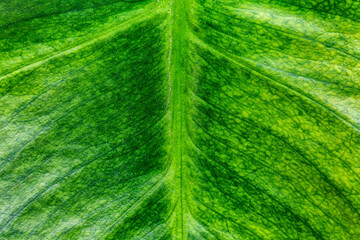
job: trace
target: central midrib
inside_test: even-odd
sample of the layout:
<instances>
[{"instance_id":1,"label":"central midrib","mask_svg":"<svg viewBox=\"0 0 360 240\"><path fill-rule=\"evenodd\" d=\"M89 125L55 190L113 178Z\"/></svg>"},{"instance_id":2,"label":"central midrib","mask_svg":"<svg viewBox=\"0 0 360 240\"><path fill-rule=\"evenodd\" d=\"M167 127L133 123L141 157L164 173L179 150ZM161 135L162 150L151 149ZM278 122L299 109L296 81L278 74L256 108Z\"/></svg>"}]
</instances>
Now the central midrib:
<instances>
[{"instance_id":1,"label":"central midrib","mask_svg":"<svg viewBox=\"0 0 360 240\"><path fill-rule=\"evenodd\" d=\"M185 217L187 213L185 188L186 189L184 172L185 148L186 129L187 99L187 70L186 66L188 46L187 9L188 5L187 0L170 0L170 34L169 73L170 95L170 100L169 105L171 121L170 149L170 153L172 165L172 170L174 173L174 181L176 202L175 223L172 233L173 235L172 239L187 239L187 225Z\"/></svg>"}]
</instances>

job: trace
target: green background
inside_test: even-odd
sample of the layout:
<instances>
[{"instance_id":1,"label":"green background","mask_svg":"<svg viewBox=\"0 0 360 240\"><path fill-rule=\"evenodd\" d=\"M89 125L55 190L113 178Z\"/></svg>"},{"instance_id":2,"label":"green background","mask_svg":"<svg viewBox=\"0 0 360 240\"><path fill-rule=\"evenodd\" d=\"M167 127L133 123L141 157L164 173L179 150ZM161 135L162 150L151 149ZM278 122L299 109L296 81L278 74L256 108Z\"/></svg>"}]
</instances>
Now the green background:
<instances>
[{"instance_id":1,"label":"green background","mask_svg":"<svg viewBox=\"0 0 360 240\"><path fill-rule=\"evenodd\" d=\"M348 0L162 0L155 1L79 0L9 0L0 2L0 239L12 240L69 239L237 239L357 240L360 236L360 2Z\"/></svg>"}]
</instances>

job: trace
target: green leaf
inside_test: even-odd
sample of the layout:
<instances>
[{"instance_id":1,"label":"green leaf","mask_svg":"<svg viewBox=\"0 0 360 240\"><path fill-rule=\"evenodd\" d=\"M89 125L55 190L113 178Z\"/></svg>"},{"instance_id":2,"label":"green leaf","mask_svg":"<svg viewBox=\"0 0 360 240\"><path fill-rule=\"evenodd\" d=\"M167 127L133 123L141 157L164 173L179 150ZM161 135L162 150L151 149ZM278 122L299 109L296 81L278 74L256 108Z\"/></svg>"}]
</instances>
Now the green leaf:
<instances>
[{"instance_id":1,"label":"green leaf","mask_svg":"<svg viewBox=\"0 0 360 240\"><path fill-rule=\"evenodd\" d=\"M108 0L7 0L0 3L0 240L77 239L306 239L347 240L360 238L360 0L162 0L130 1Z\"/></svg>"}]
</instances>

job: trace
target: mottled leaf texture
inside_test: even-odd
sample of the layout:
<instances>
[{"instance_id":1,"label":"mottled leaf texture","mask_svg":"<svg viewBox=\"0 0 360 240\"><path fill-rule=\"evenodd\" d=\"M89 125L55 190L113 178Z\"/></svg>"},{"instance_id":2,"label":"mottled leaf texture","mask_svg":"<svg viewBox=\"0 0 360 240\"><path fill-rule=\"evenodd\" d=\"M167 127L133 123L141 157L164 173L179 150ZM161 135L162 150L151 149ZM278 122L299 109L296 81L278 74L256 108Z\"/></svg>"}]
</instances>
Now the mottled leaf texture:
<instances>
[{"instance_id":1,"label":"mottled leaf texture","mask_svg":"<svg viewBox=\"0 0 360 240\"><path fill-rule=\"evenodd\" d=\"M75 0L1 0L0 5L0 240L112 239L127 240L213 240L269 239L274 240L360 240L360 0Z\"/></svg>"}]
</instances>

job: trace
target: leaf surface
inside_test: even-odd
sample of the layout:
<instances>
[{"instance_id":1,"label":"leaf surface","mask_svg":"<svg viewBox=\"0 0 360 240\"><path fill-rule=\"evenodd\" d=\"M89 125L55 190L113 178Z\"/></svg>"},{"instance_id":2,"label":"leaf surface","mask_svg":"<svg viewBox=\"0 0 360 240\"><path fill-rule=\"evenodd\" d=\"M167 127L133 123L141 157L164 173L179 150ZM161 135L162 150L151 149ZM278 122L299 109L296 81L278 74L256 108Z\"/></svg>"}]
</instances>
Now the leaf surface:
<instances>
[{"instance_id":1,"label":"leaf surface","mask_svg":"<svg viewBox=\"0 0 360 240\"><path fill-rule=\"evenodd\" d=\"M278 0L174 0L170 1L64 0L12 0L0 2L0 239L261 239L360 239L360 5L360 1Z\"/></svg>"}]
</instances>

